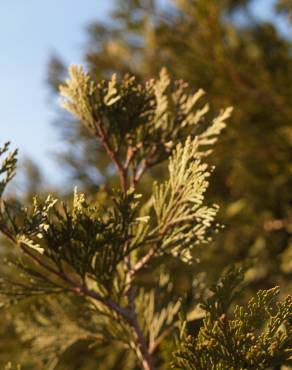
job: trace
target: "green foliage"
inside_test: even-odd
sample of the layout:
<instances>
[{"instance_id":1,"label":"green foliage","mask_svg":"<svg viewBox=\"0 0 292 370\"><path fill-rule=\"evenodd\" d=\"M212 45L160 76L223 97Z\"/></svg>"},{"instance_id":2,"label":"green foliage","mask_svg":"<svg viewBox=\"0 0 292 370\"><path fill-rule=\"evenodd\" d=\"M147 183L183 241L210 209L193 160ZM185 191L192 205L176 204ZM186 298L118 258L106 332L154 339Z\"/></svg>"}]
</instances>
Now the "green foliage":
<instances>
[{"instance_id":1,"label":"green foliage","mask_svg":"<svg viewBox=\"0 0 292 370\"><path fill-rule=\"evenodd\" d=\"M113 206L108 208L91 205L86 201L84 195L80 195L75 191L72 209L49 195L42 205L35 197L32 209L23 208L17 215L13 215L13 210L4 202L0 226L21 248L26 254L37 253L49 259L55 267L50 267L52 273L63 278L63 269L67 266L74 272L83 285L95 283L101 297L109 295L122 295L124 272L119 266L130 253L138 248L151 246L150 252L158 255L169 254L187 260L191 260L190 250L192 246L208 242L210 232L217 210L217 206L208 207L204 203L204 194L208 185L207 165L201 162L200 146L204 144L214 144L214 135L219 133L229 115L228 109L214 120L211 126L193 139L189 136L184 145L178 144L173 151L169 166L169 180L162 184L155 183L153 193L153 204L143 216L138 215L138 196L132 188L125 193L121 192L113 199ZM30 294L46 291L43 284L39 285L39 278L34 288L30 285L22 287ZM17 292L20 297L26 293L21 291L22 284L16 282L10 294ZM149 225L152 207L156 216ZM78 80L80 84L88 84L88 78ZM105 130L106 137L116 134ZM76 106L84 107L82 98L80 103L76 102ZM190 122L197 123L196 113ZM177 127L183 126L182 122L176 122ZM71 280L67 278L65 282L71 284ZM190 118L187 114L184 123ZM104 111L102 106L97 112ZM74 79L73 86L78 86ZM148 123L147 129L152 130ZM23 270L30 272L28 268ZM135 147L140 145L136 142Z\"/></svg>"},{"instance_id":2,"label":"green foliage","mask_svg":"<svg viewBox=\"0 0 292 370\"><path fill-rule=\"evenodd\" d=\"M8 154L8 156L4 159L0 165L0 198L1 198L6 186L10 180L14 177L15 173L16 166L16 162L17 150L14 151ZM8 152L10 143L8 142L4 144L4 146L0 148L0 157L4 155L4 154Z\"/></svg>"},{"instance_id":3,"label":"green foliage","mask_svg":"<svg viewBox=\"0 0 292 370\"><path fill-rule=\"evenodd\" d=\"M88 44L83 54L88 68L96 80L107 78L115 71L117 82L127 73L136 75L139 82L147 80L158 74L163 64L172 78L187 81L191 87L201 87L208 92L208 98L215 110L223 106L235 106L231 125L217 144L212 161L216 168L210 193L210 201L221 205L220 222L228 226L202 254L201 259L211 281L217 278L227 264L247 258L257 258L257 264L249 288L254 291L260 287L268 287L284 281L287 289L291 289L291 188L291 120L292 78L291 39L288 28L284 35L278 30L286 27L281 24L290 15L291 1L280 0L274 2L282 12L273 16L267 21L254 11L255 0L207 0L162 2L158 1L115 0L110 22L94 22L88 29ZM94 141L79 122L62 115L57 122L62 138L68 145L64 151L64 165L74 180L79 182L92 195L101 184L111 187L116 181L109 162L103 153L100 145ZM166 176L166 165L148 171L138 190L149 195L153 178ZM55 82L64 80L65 69L60 60L55 69L51 69ZM216 264L209 262L216 259Z\"/></svg>"},{"instance_id":4,"label":"green foliage","mask_svg":"<svg viewBox=\"0 0 292 370\"><path fill-rule=\"evenodd\" d=\"M207 104L198 110L197 103L204 93L200 90L194 94L188 92L188 85L181 81L172 83L166 70L162 69L158 80L150 80L144 85L138 84L134 77L125 76L119 83L115 74L110 81L94 82L82 68L72 66L69 70L70 78L60 89L64 99L62 103L63 107L80 119L85 126L103 143L107 150L111 147L117 163L121 162L121 158L125 157L125 163L131 162L133 174L137 177L141 176L140 172L145 170L145 166L150 167L166 159L173 148L179 142L184 141L187 135L191 132L196 135L200 146L205 147L212 145L225 125L224 121L230 116L231 108L224 110L212 122L208 129L202 130L202 124L209 109Z\"/></svg>"},{"instance_id":5,"label":"green foliage","mask_svg":"<svg viewBox=\"0 0 292 370\"><path fill-rule=\"evenodd\" d=\"M175 149L169 163L169 180L163 184L159 185L156 183L154 187L153 202L160 234L164 235L161 244L161 248L168 251L175 256L180 256L185 260L191 259L190 249L197 244L210 241L207 235L214 221L215 216L217 212L217 206L207 207L204 203L204 194L208 185L207 178L211 175L207 171L207 164L201 163L198 153L199 141L196 139L192 141L189 137L183 147L180 143Z\"/></svg>"},{"instance_id":6,"label":"green foliage","mask_svg":"<svg viewBox=\"0 0 292 370\"><path fill-rule=\"evenodd\" d=\"M29 206L21 206L1 197L0 230L14 247L6 268L1 272L0 289L1 306L13 325L15 334L24 345L31 346L31 356L23 356L23 366L29 368L94 370L97 366L102 369L152 370L170 368L171 353L178 346L173 366L183 369L264 369L291 364L291 296L277 303L278 288L260 290L244 305L231 306L235 300L245 300L239 293L244 271L234 269L223 275L221 280L211 291L213 295L207 290L208 270L215 268L215 259L209 259L209 268L204 268L213 235L218 232L220 226L216 219L218 207L205 199L212 169L207 163L208 157L231 112L231 108L224 109L213 120L206 104L198 105L202 90L192 94L190 87L181 80L172 82L165 68L161 70L159 78L143 83L128 75L99 82L81 68L73 66L69 70L69 79L61 86L62 105L82 122L82 126L108 158L108 168L119 177L119 185L112 190L106 186L95 195L78 193L77 189L65 202L51 195L35 197ZM168 159L168 171L163 180L161 176L141 195L138 189L143 175L151 170L155 174L154 165L162 165ZM3 190L14 175L16 160L14 151L2 164ZM205 13L214 2L208 1L194 10ZM181 329L180 343L176 340L180 324L179 315L187 318ZM182 288L175 285L184 270L186 282ZM84 351L89 355L85 362L79 358ZM236 2L228 2L225 9L232 9ZM189 327L194 327L190 337L186 333ZM185 6L194 7L190 2L180 2ZM199 310L198 304L203 296L204 302ZM2 154L9 148L5 144Z\"/></svg>"},{"instance_id":7,"label":"green foliage","mask_svg":"<svg viewBox=\"0 0 292 370\"><path fill-rule=\"evenodd\" d=\"M35 197L31 206L15 208L11 203L1 200L0 231L21 251L21 258L8 260L8 272L4 275L0 285L0 296L5 307L31 299L30 312L24 315L18 314L13 320L20 339L32 344L35 358L46 368L54 369L69 347L83 340L95 343L115 342L121 344L123 351L131 350L145 369L152 369L154 365L151 355L168 335L176 330L182 298L175 294L167 266L163 264L156 279L155 288L145 289L136 280L136 276L156 259L170 257L191 263L194 258L190 252L192 247L209 242L218 206L206 205L205 194L208 184L208 166L203 163L203 157L209 153L230 114L230 108L224 111L208 125L202 123L208 106L196 110L195 105L202 93L192 94L186 92L186 86L182 81L172 84L164 69L158 81L152 80L144 85L137 84L133 78L126 77L118 84L115 79L97 84L80 68L70 67L71 78L61 90L65 98L65 107L78 116L89 130L100 142L115 165L120 177L120 189L109 192L106 203L86 200L85 196L75 191L71 205L50 195L42 201ZM145 170L169 156L169 179L163 183L155 182L151 198L142 200L135 187ZM9 179L16 163L13 153L4 164L2 172ZM78 311L82 309L82 316L74 321ZM64 308L74 306L73 313Z\"/></svg>"},{"instance_id":8,"label":"green foliage","mask_svg":"<svg viewBox=\"0 0 292 370\"><path fill-rule=\"evenodd\" d=\"M292 311L292 297L288 296L284 301L276 302L276 298L279 293L278 287L267 290L259 290L255 297L251 298L245 307L236 305L230 318L227 309L234 297L235 289L243 275L237 271L230 271L213 290L213 296L206 301L202 307L205 312L205 317L197 335L195 336L183 333L181 348L175 355L173 368L186 370L221 369L239 370L250 369L268 369L283 365L292 365L291 337L292 329L291 325Z\"/></svg>"},{"instance_id":9,"label":"green foliage","mask_svg":"<svg viewBox=\"0 0 292 370\"><path fill-rule=\"evenodd\" d=\"M63 264L69 265L83 282L87 276L101 284L105 284L109 282L118 265L133 249L135 245L142 237L141 222L135 215L136 201L133 193L115 201L114 207L106 211L96 206L90 206L86 201L84 196L75 192L71 211L66 204L49 196L42 205L35 198L32 211L23 208L21 216L23 223L10 216L8 209L3 216L7 231L14 236L17 243L25 248L29 248L49 258L61 269Z\"/></svg>"}]
</instances>

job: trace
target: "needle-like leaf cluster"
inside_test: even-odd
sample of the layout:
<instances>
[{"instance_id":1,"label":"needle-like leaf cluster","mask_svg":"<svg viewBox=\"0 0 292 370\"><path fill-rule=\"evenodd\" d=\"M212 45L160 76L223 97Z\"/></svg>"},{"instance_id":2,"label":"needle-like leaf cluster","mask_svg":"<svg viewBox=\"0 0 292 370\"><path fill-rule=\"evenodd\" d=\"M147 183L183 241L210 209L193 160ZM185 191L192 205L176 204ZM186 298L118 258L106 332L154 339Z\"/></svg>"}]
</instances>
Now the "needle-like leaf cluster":
<instances>
[{"instance_id":1,"label":"needle-like leaf cluster","mask_svg":"<svg viewBox=\"0 0 292 370\"><path fill-rule=\"evenodd\" d=\"M201 285L197 273L191 274L190 288L180 295L175 288L176 278L167 263L180 264L187 269L194 268L197 263L196 248L207 244L219 227L215 219L219 207L208 203L205 197L209 184L210 169L205 160L231 112L230 107L209 122L208 105L196 107L202 91L193 94L183 81L172 82L163 68L158 79L140 85L133 77L126 76L120 81L115 76L109 81L95 82L81 67L70 67L70 78L61 89L64 107L80 119L85 126L99 142L112 161L120 180L120 188L107 191L107 199L105 203L99 198L89 198L75 189L71 201L66 202L49 195L45 200L35 197L32 204L18 208L2 198L2 192L15 173L16 152L9 154L0 167L2 177L0 199L0 231L16 248L15 258L11 258L0 282L0 296L4 307L15 303L30 304L29 314L17 315L14 321L19 337L33 346L33 355L45 369L55 369L64 353L81 340L96 346L115 343L117 351L116 362L122 352L126 369L134 369L138 363L145 370L154 370L161 361L160 349L165 342L171 347L178 332L180 313L189 314L198 304L193 287ZM248 304L246 309L236 305L233 318L227 320L227 311L234 298L234 292L242 277L242 272L233 272L225 276L203 306L205 317L196 336L184 338L174 363L181 369L263 369L269 365L288 363L291 354L288 349L291 339L291 298L274 305L278 290L260 291ZM168 176L164 182L154 182L150 197L139 195L136 186L147 169L168 159ZM148 286L141 276L149 271L153 275ZM8 143L0 152L1 157L8 151Z\"/></svg>"},{"instance_id":2,"label":"needle-like leaf cluster","mask_svg":"<svg viewBox=\"0 0 292 370\"><path fill-rule=\"evenodd\" d=\"M292 332L291 322L292 316L292 297L290 296L279 302L275 301L280 292L278 287L267 290L259 290L256 296L250 299L246 306L235 305L231 318L228 309L238 291L242 273L238 271L234 270L229 272L213 290L213 295L202 306L205 312L205 317L197 335L189 335L185 333L181 344L181 349L176 353L173 368L187 370L201 370L205 369L220 370L270 369L283 365L287 366L292 364L291 336Z\"/></svg>"}]
</instances>

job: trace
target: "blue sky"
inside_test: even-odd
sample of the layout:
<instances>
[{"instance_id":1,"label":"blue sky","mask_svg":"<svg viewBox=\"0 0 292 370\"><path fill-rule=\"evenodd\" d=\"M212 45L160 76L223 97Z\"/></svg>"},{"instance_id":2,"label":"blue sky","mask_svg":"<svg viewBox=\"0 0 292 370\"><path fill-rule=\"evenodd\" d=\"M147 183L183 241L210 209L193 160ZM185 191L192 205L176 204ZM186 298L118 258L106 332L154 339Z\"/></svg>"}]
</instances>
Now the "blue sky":
<instances>
[{"instance_id":1,"label":"blue sky","mask_svg":"<svg viewBox=\"0 0 292 370\"><path fill-rule=\"evenodd\" d=\"M86 34L85 29L89 22L98 19L104 19L109 12L110 2L105 0L84 0L80 1L64 0L0 0L0 107L0 144L8 140L12 141L13 146L20 148L20 158L29 157L38 162L53 183L62 180L62 176L50 153L55 150L58 139L58 134L51 124L55 113L49 103L49 93L45 82L48 59L53 52L59 54L69 63L81 63L81 53Z\"/></svg>"},{"instance_id":2,"label":"blue sky","mask_svg":"<svg viewBox=\"0 0 292 370\"><path fill-rule=\"evenodd\" d=\"M49 93L45 82L47 65L49 58L52 53L60 54L68 63L81 63L82 47L86 39L85 29L89 22L98 19L105 19L110 11L111 0L85 0L79 1L63 0L0 0L0 111L0 143L9 140L20 149L20 158L29 157L38 162L53 184L62 181L62 176L57 165L50 154L58 147L58 134L51 124L54 118L54 111L49 103ZM270 17L273 0L255 0L256 13L263 18Z\"/></svg>"}]
</instances>

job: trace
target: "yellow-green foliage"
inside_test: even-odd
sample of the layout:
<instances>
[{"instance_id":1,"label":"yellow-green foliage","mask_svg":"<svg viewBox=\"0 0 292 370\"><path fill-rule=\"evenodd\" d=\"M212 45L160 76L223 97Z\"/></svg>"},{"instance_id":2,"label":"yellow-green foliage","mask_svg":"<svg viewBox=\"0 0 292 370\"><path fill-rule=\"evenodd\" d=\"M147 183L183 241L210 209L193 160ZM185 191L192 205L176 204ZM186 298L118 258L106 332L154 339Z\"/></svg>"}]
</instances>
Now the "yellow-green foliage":
<instances>
[{"instance_id":1,"label":"yellow-green foliage","mask_svg":"<svg viewBox=\"0 0 292 370\"><path fill-rule=\"evenodd\" d=\"M205 197L210 173L204 158L210 151L231 112L230 107L209 123L205 119L207 107L196 109L196 102L203 93L189 94L183 81L172 83L166 71L162 70L160 78L141 85L128 76L118 82L115 76L109 81L95 82L81 68L71 67L70 78L62 89L65 107L79 118L104 149L115 167L120 179L120 188L107 191L107 202L91 199L75 190L72 195L72 202L65 202L50 195L43 201L35 197L31 205L16 209L10 202L0 198L0 230L16 249L15 257L8 260L8 268L0 280L1 306L10 311L16 333L22 342L30 344L32 356L26 364L52 370L66 365L66 356L74 347L86 343L91 349L114 345L114 355L107 361L107 367L118 366L129 370L139 366L145 370L150 370L170 364L170 358L161 359L159 349L164 342L173 347L178 330L180 313L188 317L198 304L198 288L206 295L206 287L199 288L203 282L199 274L192 273L189 288L183 294L175 289L176 278L168 264L180 264L185 270L198 267L198 247L206 246L218 228L215 218L219 206L209 205ZM226 320L226 313L243 274L237 271L226 275L203 306L206 316L197 336L184 340L174 362L183 369L227 369L264 368L271 365L288 363L291 339L288 322L291 318L291 299L272 305L278 290L260 291L249 303L246 310L237 306L234 311L234 319ZM144 173L165 159L169 160L168 177L164 182L154 182L151 196L146 200L135 188ZM14 173L16 164L15 151L2 162L0 172L3 176L1 194ZM149 286L138 278L150 267L153 274ZM92 350L91 355L101 362L101 352ZM9 148L6 144L0 154L4 155ZM22 313L12 314L16 306Z\"/></svg>"},{"instance_id":2,"label":"yellow-green foliage","mask_svg":"<svg viewBox=\"0 0 292 370\"><path fill-rule=\"evenodd\" d=\"M184 332L180 350L176 353L173 368L187 370L221 370L270 369L279 366L292 364L292 329L291 325L292 313L292 299L291 295L278 303L276 299L279 293L278 287L267 290L259 290L255 297L251 298L245 307L236 305L231 315L227 310L236 293L242 274L238 271L230 271L213 290L213 296L202 305L205 312L205 317L197 335L188 335Z\"/></svg>"},{"instance_id":3,"label":"yellow-green foliage","mask_svg":"<svg viewBox=\"0 0 292 370\"><path fill-rule=\"evenodd\" d=\"M8 183L14 176L15 172L16 162L17 150L12 151L14 152L9 153L7 157L3 160L0 166L0 199L5 188ZM3 156L9 149L9 142L6 142L3 147L0 148L0 156Z\"/></svg>"}]
</instances>

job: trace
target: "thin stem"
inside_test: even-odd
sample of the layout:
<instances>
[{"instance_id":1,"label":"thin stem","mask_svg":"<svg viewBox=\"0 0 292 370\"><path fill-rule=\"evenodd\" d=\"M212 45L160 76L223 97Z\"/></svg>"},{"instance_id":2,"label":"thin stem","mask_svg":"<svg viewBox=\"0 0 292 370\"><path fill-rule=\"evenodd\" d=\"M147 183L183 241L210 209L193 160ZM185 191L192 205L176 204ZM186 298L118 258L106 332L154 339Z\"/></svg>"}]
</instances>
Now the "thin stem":
<instances>
[{"instance_id":1,"label":"thin stem","mask_svg":"<svg viewBox=\"0 0 292 370\"><path fill-rule=\"evenodd\" d=\"M129 303L128 307L128 311L125 312L125 310L118 306L112 307L115 311L120 313L125 319L133 328L136 334L139 345L141 351L142 359L142 365L144 370L155 370L152 358L148 350L147 343L142 331L136 318L135 299L135 295L134 288L132 284L132 280L130 276L127 294ZM103 129L100 122L97 122L96 128L97 126L98 137L110 158L112 159L116 167L119 174L120 182L121 187L123 192L126 193L128 186L127 178L128 172L129 167L134 156L135 152L132 148L128 148L126 160L123 166L121 162L117 156L117 152L113 150ZM131 259L128 255L125 261L127 271L131 270ZM133 176L132 182L132 186L136 187L135 186L138 180ZM96 292L87 291L83 292L91 295ZM143 166L141 175L146 169L146 165L145 168ZM114 303L112 301L111 305ZM83 290L87 288L83 288Z\"/></svg>"},{"instance_id":2,"label":"thin stem","mask_svg":"<svg viewBox=\"0 0 292 370\"><path fill-rule=\"evenodd\" d=\"M133 327L137 336L138 341L140 346L141 354L143 358L142 361L142 365L144 370L155 370L154 364L153 363L153 359L148 349L146 341L141 329L136 319L135 318L132 324Z\"/></svg>"},{"instance_id":3,"label":"thin stem","mask_svg":"<svg viewBox=\"0 0 292 370\"><path fill-rule=\"evenodd\" d=\"M133 276L144 267L145 267L150 260L155 254L157 250L157 247L155 246L150 249L147 254L142 257L132 268L129 272L129 273L131 277Z\"/></svg>"},{"instance_id":4,"label":"thin stem","mask_svg":"<svg viewBox=\"0 0 292 370\"><path fill-rule=\"evenodd\" d=\"M166 338L174 331L175 327L174 325L165 329L161 334L150 347L149 349L149 353L152 355L156 350L164 339Z\"/></svg>"},{"instance_id":5,"label":"thin stem","mask_svg":"<svg viewBox=\"0 0 292 370\"><path fill-rule=\"evenodd\" d=\"M162 160L154 160L154 158L157 153L158 148L157 147L153 147L149 155L141 161L140 167L138 169L135 173L132 180L133 187L135 187L138 182L142 177L147 170L152 167L159 163Z\"/></svg>"},{"instance_id":6,"label":"thin stem","mask_svg":"<svg viewBox=\"0 0 292 370\"><path fill-rule=\"evenodd\" d=\"M98 121L96 125L97 130L98 138L105 149L110 158L112 159L117 169L119 175L121 186L123 191L126 192L127 188L127 170L122 164L117 155L117 151L114 150L111 146L106 135L105 134L100 122Z\"/></svg>"},{"instance_id":7,"label":"thin stem","mask_svg":"<svg viewBox=\"0 0 292 370\"><path fill-rule=\"evenodd\" d=\"M143 174L144 174L148 167L148 163L147 159L144 159L141 164L140 168L138 169L138 173L136 173L134 174L132 182L133 182L133 186L135 187L138 182L141 178Z\"/></svg>"},{"instance_id":8,"label":"thin stem","mask_svg":"<svg viewBox=\"0 0 292 370\"><path fill-rule=\"evenodd\" d=\"M129 167L134 156L136 151L135 148L134 148L130 146L128 149L126 158L124 166L125 171L126 169L127 171Z\"/></svg>"}]
</instances>

